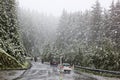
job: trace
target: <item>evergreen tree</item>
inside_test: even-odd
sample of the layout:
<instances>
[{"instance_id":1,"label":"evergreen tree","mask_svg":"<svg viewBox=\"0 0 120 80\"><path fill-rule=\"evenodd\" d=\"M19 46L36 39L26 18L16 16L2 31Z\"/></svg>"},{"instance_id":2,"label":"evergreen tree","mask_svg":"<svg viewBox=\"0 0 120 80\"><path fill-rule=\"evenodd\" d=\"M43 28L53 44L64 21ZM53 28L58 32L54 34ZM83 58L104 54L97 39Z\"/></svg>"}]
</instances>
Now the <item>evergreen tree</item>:
<instances>
[{"instance_id":1,"label":"evergreen tree","mask_svg":"<svg viewBox=\"0 0 120 80\"><path fill-rule=\"evenodd\" d=\"M91 39L93 43L99 42L99 41L101 38L101 31L100 33L101 30L102 25L101 27L102 24L102 13L101 15L102 11L99 1L98 3L98 0L97 0L95 4L92 8L93 10L92 9L91 22Z\"/></svg>"},{"instance_id":2,"label":"evergreen tree","mask_svg":"<svg viewBox=\"0 0 120 80\"><path fill-rule=\"evenodd\" d=\"M118 0L116 4L114 6L113 2L112 4L110 12L110 23L111 21L110 26L110 36L112 40L115 44L115 45L117 48L118 50L120 47L120 41L119 43L120 39L120 1Z\"/></svg>"},{"instance_id":3,"label":"evergreen tree","mask_svg":"<svg viewBox=\"0 0 120 80\"><path fill-rule=\"evenodd\" d=\"M116 64L114 64L115 66L115 68L114 66L115 70L119 70L120 64L120 49L119 51L120 45L120 1L118 0L117 3L113 4L115 3L113 1L110 8L110 17L109 22L110 20L109 26L110 24L109 35L110 33L109 40L110 38L113 45L114 52L112 52L112 55L114 55L114 61L110 61Z\"/></svg>"},{"instance_id":4,"label":"evergreen tree","mask_svg":"<svg viewBox=\"0 0 120 80\"><path fill-rule=\"evenodd\" d=\"M59 26L57 30L57 37L58 35L56 42L57 48L63 50L61 49L65 49L65 43L64 45L66 34L64 34L68 31L65 31L69 28L68 27L69 16L65 10L63 10L63 13L61 17L59 22Z\"/></svg>"},{"instance_id":5,"label":"evergreen tree","mask_svg":"<svg viewBox=\"0 0 120 80\"><path fill-rule=\"evenodd\" d=\"M0 48L5 51L5 52L13 57L21 63L19 64L23 64L24 62L24 58L23 58L25 55L24 49L21 43L18 31L17 29L18 29L17 19L16 8L16 1L14 0L1 0L0 3ZM3 60L2 60L3 58L0 59L0 62L5 63L7 63L5 62L9 63L9 60L6 59L9 57L7 57ZM5 65L9 67L11 65L7 64L9 65ZM10 63L12 63L11 61ZM15 68L15 65L14 66Z\"/></svg>"}]
</instances>

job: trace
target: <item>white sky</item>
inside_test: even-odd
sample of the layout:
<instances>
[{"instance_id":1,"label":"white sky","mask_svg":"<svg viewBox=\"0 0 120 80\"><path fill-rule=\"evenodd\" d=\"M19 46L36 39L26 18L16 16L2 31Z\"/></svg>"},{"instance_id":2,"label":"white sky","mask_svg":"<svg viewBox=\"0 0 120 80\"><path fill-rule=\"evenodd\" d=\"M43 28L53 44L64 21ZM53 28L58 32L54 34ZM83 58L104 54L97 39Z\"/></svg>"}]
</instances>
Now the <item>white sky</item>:
<instances>
[{"instance_id":1,"label":"white sky","mask_svg":"<svg viewBox=\"0 0 120 80\"><path fill-rule=\"evenodd\" d=\"M22 7L26 9L34 10L38 11L42 13L51 14L56 16L60 16L63 10L64 9L68 11L69 12L80 11L84 11L86 9L91 9L91 7L95 2L97 0L18 0L20 5L20 7ZM109 8L110 4L111 4L112 0L99 0L99 3L100 1L102 7L107 8ZM113 0L115 1L117 0Z\"/></svg>"}]
</instances>

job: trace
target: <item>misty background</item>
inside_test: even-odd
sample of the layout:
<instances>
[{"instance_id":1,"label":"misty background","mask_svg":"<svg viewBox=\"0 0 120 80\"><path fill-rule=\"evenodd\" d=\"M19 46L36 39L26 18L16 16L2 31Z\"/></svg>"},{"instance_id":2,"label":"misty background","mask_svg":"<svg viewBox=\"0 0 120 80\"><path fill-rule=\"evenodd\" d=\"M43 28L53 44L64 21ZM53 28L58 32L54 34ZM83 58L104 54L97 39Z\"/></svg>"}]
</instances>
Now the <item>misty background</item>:
<instances>
[{"instance_id":1,"label":"misty background","mask_svg":"<svg viewBox=\"0 0 120 80\"><path fill-rule=\"evenodd\" d=\"M48 15L52 15L57 16L57 17L62 15L62 13L63 9L67 10L69 12L83 11L93 9L91 8L93 4L94 4L96 0L18 0L19 4L20 7L26 9L38 11L38 12L43 13ZM107 9L109 8L112 1L113 0L99 0L99 2L100 2L103 9L105 8ZM115 2L118 0L114 0Z\"/></svg>"},{"instance_id":2,"label":"misty background","mask_svg":"<svg viewBox=\"0 0 120 80\"><path fill-rule=\"evenodd\" d=\"M17 8L18 14L19 28L23 42L24 45L28 56L41 56L45 61L49 61L53 59L54 58L59 59L62 54L63 56L63 61L72 64L96 68L111 70L119 70L120 62L120 42L119 44L120 36L119 38L120 32L119 27L120 23L119 19L120 7L120 1L118 0L114 1L110 0L86 0L82 1L78 0L47 0L19 0L18 2L19 6Z\"/></svg>"}]
</instances>

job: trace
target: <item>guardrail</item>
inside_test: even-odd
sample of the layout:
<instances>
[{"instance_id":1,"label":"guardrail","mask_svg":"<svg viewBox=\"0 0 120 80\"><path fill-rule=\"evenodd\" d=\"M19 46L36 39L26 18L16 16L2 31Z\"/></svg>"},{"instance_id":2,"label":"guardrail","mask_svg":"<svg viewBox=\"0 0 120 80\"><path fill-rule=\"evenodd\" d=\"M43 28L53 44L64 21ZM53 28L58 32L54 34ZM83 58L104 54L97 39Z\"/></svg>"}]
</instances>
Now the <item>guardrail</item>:
<instances>
[{"instance_id":1,"label":"guardrail","mask_svg":"<svg viewBox=\"0 0 120 80\"><path fill-rule=\"evenodd\" d=\"M120 75L120 71L112 71L99 69L94 69L92 68L79 66L75 65L75 68L83 69L96 72L109 73L109 74Z\"/></svg>"}]
</instances>

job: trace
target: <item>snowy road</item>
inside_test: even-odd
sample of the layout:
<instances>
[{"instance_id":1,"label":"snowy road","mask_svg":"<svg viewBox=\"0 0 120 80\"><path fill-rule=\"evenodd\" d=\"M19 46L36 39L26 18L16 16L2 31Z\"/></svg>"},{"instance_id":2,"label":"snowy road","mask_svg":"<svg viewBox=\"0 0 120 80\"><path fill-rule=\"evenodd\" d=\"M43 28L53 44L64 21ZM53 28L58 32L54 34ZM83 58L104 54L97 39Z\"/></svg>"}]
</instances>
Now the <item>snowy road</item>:
<instances>
[{"instance_id":1,"label":"snowy road","mask_svg":"<svg viewBox=\"0 0 120 80\"><path fill-rule=\"evenodd\" d=\"M72 71L71 74L69 74L59 73L56 67L51 67L48 65L42 64L39 62L32 62L32 66L33 65L31 69L27 70L23 76L19 79L17 80L97 80L95 79L81 75L79 75L75 73Z\"/></svg>"}]
</instances>

